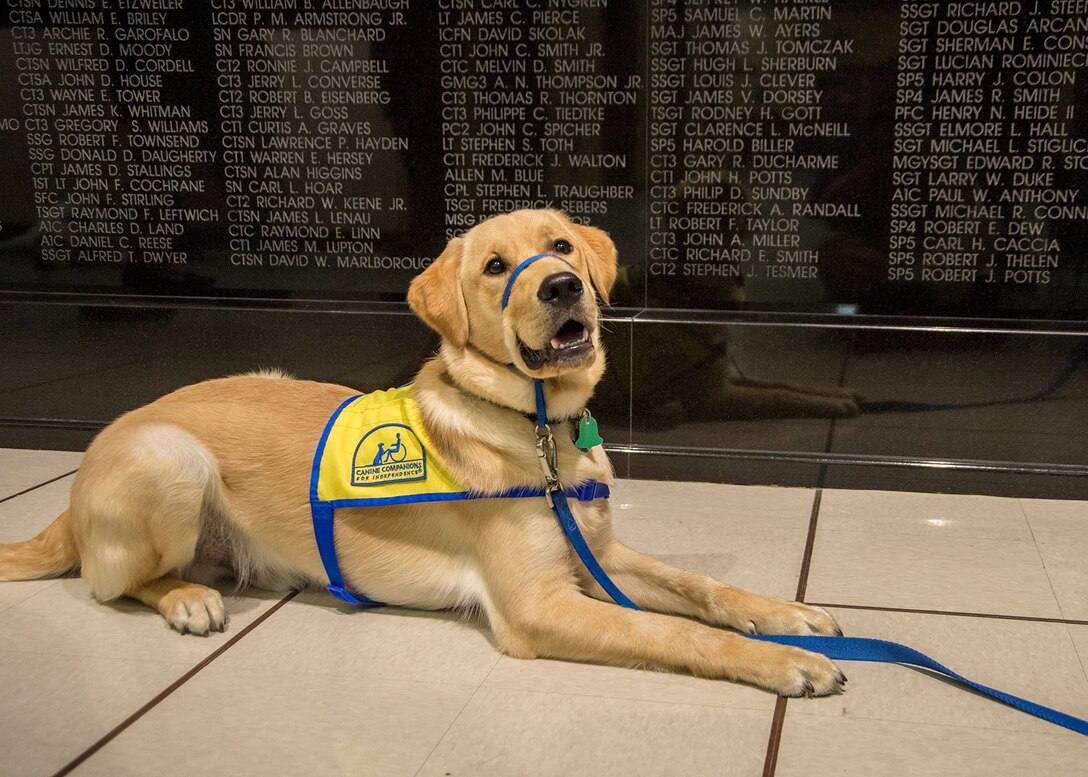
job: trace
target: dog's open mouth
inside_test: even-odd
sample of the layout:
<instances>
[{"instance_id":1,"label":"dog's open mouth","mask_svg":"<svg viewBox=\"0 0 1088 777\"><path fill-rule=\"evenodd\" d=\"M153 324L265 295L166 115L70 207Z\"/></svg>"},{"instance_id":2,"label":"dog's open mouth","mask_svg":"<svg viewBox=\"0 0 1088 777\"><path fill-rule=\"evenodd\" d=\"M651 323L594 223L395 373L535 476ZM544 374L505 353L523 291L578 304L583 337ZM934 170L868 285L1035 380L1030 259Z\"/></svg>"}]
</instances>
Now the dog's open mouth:
<instances>
[{"instance_id":1,"label":"dog's open mouth","mask_svg":"<svg viewBox=\"0 0 1088 777\"><path fill-rule=\"evenodd\" d=\"M518 342L522 359L528 369L535 370L549 364L555 364L576 362L593 352L593 347L590 329L581 322L571 319L561 326L542 349L532 349L519 339Z\"/></svg>"}]
</instances>

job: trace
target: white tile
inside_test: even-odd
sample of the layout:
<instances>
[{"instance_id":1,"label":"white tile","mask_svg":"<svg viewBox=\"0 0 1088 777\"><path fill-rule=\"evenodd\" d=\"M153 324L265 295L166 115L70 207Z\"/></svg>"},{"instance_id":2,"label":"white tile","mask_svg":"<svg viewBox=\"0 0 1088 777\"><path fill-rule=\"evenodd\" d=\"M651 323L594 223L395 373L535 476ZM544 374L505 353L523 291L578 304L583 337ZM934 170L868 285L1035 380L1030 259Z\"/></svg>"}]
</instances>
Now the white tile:
<instances>
[{"instance_id":1,"label":"white tile","mask_svg":"<svg viewBox=\"0 0 1088 777\"><path fill-rule=\"evenodd\" d=\"M702 518L728 520L735 526L762 528L807 528L815 495L812 489L628 479L620 479L613 490L611 502L614 519L617 523L638 520L650 520L669 528L685 518Z\"/></svg>"},{"instance_id":2,"label":"white tile","mask_svg":"<svg viewBox=\"0 0 1088 777\"><path fill-rule=\"evenodd\" d=\"M20 542L33 537L47 526L64 510L68 507L73 475L48 484L0 503L0 542L7 543Z\"/></svg>"},{"instance_id":3,"label":"white tile","mask_svg":"<svg viewBox=\"0 0 1088 777\"><path fill-rule=\"evenodd\" d=\"M1062 614L1067 619L1088 620L1088 565L1085 561L1088 556L1088 501L1026 500L1022 502Z\"/></svg>"},{"instance_id":4,"label":"white tile","mask_svg":"<svg viewBox=\"0 0 1088 777\"><path fill-rule=\"evenodd\" d=\"M26 600L49 587L54 585L59 581L53 580L37 580L33 581L0 581L0 612Z\"/></svg>"},{"instance_id":5,"label":"white tile","mask_svg":"<svg viewBox=\"0 0 1088 777\"><path fill-rule=\"evenodd\" d=\"M838 608L832 611L848 636L868 637L901 643L919 651L970 680L1078 717L1088 718L1088 683L1066 624L911 613L895 613ZM791 714L860 718L1048 733L1054 725L926 671L898 665L857 661L838 661L849 680L845 694L820 700L790 702Z\"/></svg>"},{"instance_id":6,"label":"white tile","mask_svg":"<svg viewBox=\"0 0 1088 777\"><path fill-rule=\"evenodd\" d=\"M688 519L669 526L648 522L624 524L615 528L615 535L626 545L675 567L706 575L720 581L754 593L788 599L795 598L806 538L805 530L735 529L722 520Z\"/></svg>"},{"instance_id":7,"label":"white tile","mask_svg":"<svg viewBox=\"0 0 1088 777\"><path fill-rule=\"evenodd\" d=\"M165 661L197 661L208 655L283 596L255 590L232 596L229 583L222 587L231 621L227 631L204 638L179 634L171 629L159 614L137 601L125 598L105 605L96 602L81 579L72 577L59 580L0 582L0 650ZM30 538L47 526L67 505L73 475L0 503L0 542L16 542Z\"/></svg>"},{"instance_id":8,"label":"white tile","mask_svg":"<svg viewBox=\"0 0 1088 777\"><path fill-rule=\"evenodd\" d=\"M150 661L131 661L44 654L0 652L0 774L24 777L46 776L53 774L97 741L188 670L188 666Z\"/></svg>"},{"instance_id":9,"label":"white tile","mask_svg":"<svg viewBox=\"0 0 1088 777\"><path fill-rule=\"evenodd\" d=\"M247 668L227 667L216 660L81 765L74 775L147 775L187 777L196 774L320 777L325 775L412 776L461 711L476 687L470 685L417 683L366 678L348 673L337 675L296 674L262 667Z\"/></svg>"},{"instance_id":10,"label":"white tile","mask_svg":"<svg viewBox=\"0 0 1088 777\"><path fill-rule=\"evenodd\" d=\"M349 674L376 678L432 682L448 682L478 685L497 663L500 656L488 628L454 613L417 611L394 608L363 609L342 605L325 591L304 593L279 610L276 614L219 659L226 666L240 669L253 666L261 666L280 671L335 675Z\"/></svg>"},{"instance_id":11,"label":"white tile","mask_svg":"<svg viewBox=\"0 0 1088 777\"><path fill-rule=\"evenodd\" d=\"M79 452L27 450L21 449L0 448L0 499L38 485L57 476L78 468L83 455Z\"/></svg>"},{"instance_id":12,"label":"white tile","mask_svg":"<svg viewBox=\"0 0 1088 777\"><path fill-rule=\"evenodd\" d=\"M693 483L623 480L616 486L612 508L616 536L625 544L673 566L706 575L754 593L792 599L796 593L814 495L811 490Z\"/></svg>"},{"instance_id":13,"label":"white tile","mask_svg":"<svg viewBox=\"0 0 1088 777\"><path fill-rule=\"evenodd\" d=\"M879 532L886 535L915 534L933 537L974 537L996 539L1031 540L1032 535L1018 499L983 496L878 491L860 491L829 489L822 492L818 526L825 530Z\"/></svg>"},{"instance_id":14,"label":"white tile","mask_svg":"<svg viewBox=\"0 0 1088 777\"><path fill-rule=\"evenodd\" d=\"M811 602L1042 617L1062 617L1035 542L1025 541L847 531L818 530L810 570L806 599Z\"/></svg>"},{"instance_id":15,"label":"white tile","mask_svg":"<svg viewBox=\"0 0 1088 777\"><path fill-rule=\"evenodd\" d=\"M1088 549L1088 539L1070 539L1066 541L1039 541L1038 548L1063 617L1074 620L1088 620Z\"/></svg>"},{"instance_id":16,"label":"white tile","mask_svg":"<svg viewBox=\"0 0 1088 777\"><path fill-rule=\"evenodd\" d=\"M677 673L578 663L545 659L521 660L504 656L486 678L483 688L558 693L567 695L734 708L772 712L776 697L764 691L727 681L705 679Z\"/></svg>"},{"instance_id":17,"label":"white tile","mask_svg":"<svg viewBox=\"0 0 1088 777\"><path fill-rule=\"evenodd\" d=\"M104 604L95 601L81 578L67 578L0 612L0 650L14 652L185 663L195 663L213 652L279 600L283 596L253 589L240 596L229 596L229 588L222 588L230 621L226 632L209 634L205 637L182 635L170 628L161 615L138 601L126 598Z\"/></svg>"},{"instance_id":18,"label":"white tile","mask_svg":"<svg viewBox=\"0 0 1088 777\"><path fill-rule=\"evenodd\" d=\"M920 775L947 777L1083 777L1088 759L1088 738L1060 728L1044 733L979 729L966 726L945 726L854 718L794 714L792 700L787 708L775 773L776 777L810 777L828 775L839 777L916 777Z\"/></svg>"},{"instance_id":19,"label":"white tile","mask_svg":"<svg viewBox=\"0 0 1088 777\"><path fill-rule=\"evenodd\" d=\"M0 543L14 543L29 539L46 527L67 505L72 476L63 479L0 503ZM0 581L0 612L26 600L58 582L54 579L27 581ZM4 457L4 451L0 451L0 460Z\"/></svg>"},{"instance_id":20,"label":"white tile","mask_svg":"<svg viewBox=\"0 0 1088 777\"><path fill-rule=\"evenodd\" d=\"M420 770L419 776L472 775L476 777L599 775L603 777L635 775L741 775L756 777L761 774L771 721L771 710L764 712L680 704L668 704L484 688L478 691Z\"/></svg>"},{"instance_id":21,"label":"white tile","mask_svg":"<svg viewBox=\"0 0 1088 777\"><path fill-rule=\"evenodd\" d=\"M1077 651L1084 672L1088 677L1088 625L1069 625L1069 631Z\"/></svg>"},{"instance_id":22,"label":"white tile","mask_svg":"<svg viewBox=\"0 0 1088 777\"><path fill-rule=\"evenodd\" d=\"M1064 541L1068 539L1081 539L1088 538L1088 501L1032 499L1021 499L1020 502L1037 541Z\"/></svg>"},{"instance_id":23,"label":"white tile","mask_svg":"<svg viewBox=\"0 0 1088 777\"><path fill-rule=\"evenodd\" d=\"M761 774L775 697L744 686L680 675L548 660L522 661L500 656L488 627L456 615L385 608L369 611L341 606L324 592L309 592L290 601L76 770L77 775L224 773L416 775ZM863 492L824 491L807 597L809 601L1088 619L1088 578L1088 503ZM79 578L0 585L0 774L51 775L281 598L252 591L227 601L232 618L228 633L205 638L177 635L157 614L135 601L103 606L92 600ZM839 662L850 679L845 696L789 702L776 774L1081 775L1088 760L1087 740L929 675L897 665ZM756 592L790 598L796 586L814 496L811 490L620 480L612 499L617 535L629 545L662 560ZM1082 717L1088 716L1088 626L838 608L834 613L848 634L889 639L911 645L972 679ZM67 503L69 478L0 504L0 543L26 539L48 524Z\"/></svg>"}]
</instances>

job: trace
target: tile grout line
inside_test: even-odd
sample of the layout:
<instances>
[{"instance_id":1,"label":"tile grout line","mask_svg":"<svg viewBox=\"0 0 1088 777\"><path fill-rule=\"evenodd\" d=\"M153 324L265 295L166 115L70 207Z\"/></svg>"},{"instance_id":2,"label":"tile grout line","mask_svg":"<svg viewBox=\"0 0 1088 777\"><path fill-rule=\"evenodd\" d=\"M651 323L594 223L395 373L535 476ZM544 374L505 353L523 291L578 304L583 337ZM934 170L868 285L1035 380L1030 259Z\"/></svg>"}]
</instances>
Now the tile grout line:
<instances>
[{"instance_id":1,"label":"tile grout line","mask_svg":"<svg viewBox=\"0 0 1088 777\"><path fill-rule=\"evenodd\" d=\"M1069 625L1088 625L1088 620L1082 620L1036 616L954 611L945 611L915 608L849 604L825 602L809 602L815 606L845 609L864 610L898 613L907 613L929 615L938 615L954 617L970 617L1044 623L1053 623Z\"/></svg>"},{"instance_id":2,"label":"tile grout line","mask_svg":"<svg viewBox=\"0 0 1088 777\"><path fill-rule=\"evenodd\" d=\"M1084 653L1079 649L1071 629L1067 624L1066 633L1070 644L1073 650L1073 654L1076 656L1081 667L1082 673L1088 681L1088 653Z\"/></svg>"},{"instance_id":3,"label":"tile grout line","mask_svg":"<svg viewBox=\"0 0 1088 777\"><path fill-rule=\"evenodd\" d=\"M74 474L79 471L77 468L40 483L8 496L0 498L0 504L26 494Z\"/></svg>"},{"instance_id":4,"label":"tile grout line","mask_svg":"<svg viewBox=\"0 0 1088 777\"><path fill-rule=\"evenodd\" d=\"M815 490L806 540L795 598L799 602L804 602L806 593L817 529L818 516L822 500L822 487Z\"/></svg>"},{"instance_id":5,"label":"tile grout line","mask_svg":"<svg viewBox=\"0 0 1088 777\"><path fill-rule=\"evenodd\" d=\"M822 494L829 470L829 464L825 461L819 467L815 490L795 599L803 603L806 594L817 528L818 517L822 500ZM775 705L765 758L763 773L763 777L775 777L778 756L788 701L787 697L778 697ZM824 448L824 453L830 453L833 447L837 419L832 418L829 423ZM847 358L844 354L839 373L839 387L844 385L847 368Z\"/></svg>"},{"instance_id":6,"label":"tile grout line","mask_svg":"<svg viewBox=\"0 0 1088 777\"><path fill-rule=\"evenodd\" d=\"M503 658L501 653L495 663L473 691L462 707L452 719L444 732L436 741L434 745L422 760L419 766L413 774L413 777L417 776L434 754L442 742L456 723L462 716L467 708L486 682Z\"/></svg>"},{"instance_id":7,"label":"tile grout line","mask_svg":"<svg viewBox=\"0 0 1088 777\"><path fill-rule=\"evenodd\" d=\"M778 755L788 698L779 696L776 701L772 717L771 728L765 758L762 777L774 777L776 771Z\"/></svg>"},{"instance_id":8,"label":"tile grout line","mask_svg":"<svg viewBox=\"0 0 1088 777\"><path fill-rule=\"evenodd\" d=\"M815 489L806 539L796 593L796 601L803 601L806 591L815 539L818 518L822 497L822 489L824 466L819 477L819 486ZM778 755L784 723L788 698L779 696L775 704L764 762L763 777L774 777L776 771Z\"/></svg>"},{"instance_id":9,"label":"tile grout line","mask_svg":"<svg viewBox=\"0 0 1088 777\"><path fill-rule=\"evenodd\" d=\"M1054 583L1042 552L1039 541L1037 539L1029 517L1024 507L1022 498L1016 500L1018 508L1023 516L1036 551L1040 564L1046 577L1055 603L1060 613L1064 616L1065 612L1062 606L1062 603L1054 586Z\"/></svg>"},{"instance_id":10,"label":"tile grout line","mask_svg":"<svg viewBox=\"0 0 1088 777\"><path fill-rule=\"evenodd\" d=\"M53 777L63 777L70 773L174 692L216 659L228 650L287 603L298 595L299 591L292 591L273 605L269 609L188 671L93 744L78 755L53 775Z\"/></svg>"}]
</instances>

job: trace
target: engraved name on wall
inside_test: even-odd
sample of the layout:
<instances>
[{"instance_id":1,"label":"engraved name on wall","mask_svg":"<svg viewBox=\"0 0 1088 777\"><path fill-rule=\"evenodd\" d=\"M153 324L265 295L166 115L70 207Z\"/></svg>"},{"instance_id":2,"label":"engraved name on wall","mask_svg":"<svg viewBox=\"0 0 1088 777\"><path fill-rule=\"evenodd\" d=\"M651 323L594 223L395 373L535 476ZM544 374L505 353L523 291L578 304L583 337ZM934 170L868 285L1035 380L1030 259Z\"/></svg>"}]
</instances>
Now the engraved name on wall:
<instances>
[{"instance_id":1,"label":"engraved name on wall","mask_svg":"<svg viewBox=\"0 0 1088 777\"><path fill-rule=\"evenodd\" d=\"M963 2L770 2L547 0L532 4L486 0L6 0L6 26L0 29L0 132L6 187L0 198L0 281L14 289L394 300L449 239L491 214L526 207L553 207L610 231L622 251L621 302L658 308L728 309L737 305L818 312L887 311L1066 316L1088 309L1086 81L1088 74L1088 8L1083 0Z\"/></svg>"}]
</instances>

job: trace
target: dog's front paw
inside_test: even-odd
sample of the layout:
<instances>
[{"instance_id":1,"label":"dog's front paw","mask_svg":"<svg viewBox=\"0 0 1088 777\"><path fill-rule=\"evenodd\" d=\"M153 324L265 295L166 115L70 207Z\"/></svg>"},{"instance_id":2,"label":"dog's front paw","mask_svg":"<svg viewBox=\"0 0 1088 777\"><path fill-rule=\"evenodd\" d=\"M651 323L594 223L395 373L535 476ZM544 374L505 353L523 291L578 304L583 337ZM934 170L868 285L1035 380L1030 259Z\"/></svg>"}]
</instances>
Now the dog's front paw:
<instances>
[{"instance_id":1,"label":"dog's front paw","mask_svg":"<svg viewBox=\"0 0 1088 777\"><path fill-rule=\"evenodd\" d=\"M841 636L843 632L833 617L821 608L796 602L788 602L780 600L768 600L757 613L752 613L742 629L751 634L808 635Z\"/></svg>"},{"instance_id":2,"label":"dog's front paw","mask_svg":"<svg viewBox=\"0 0 1088 777\"><path fill-rule=\"evenodd\" d=\"M190 634L205 636L211 631L224 631L228 620L222 597L218 591L200 586L190 585L167 593L160 604L162 613L172 628L183 634Z\"/></svg>"},{"instance_id":3,"label":"dog's front paw","mask_svg":"<svg viewBox=\"0 0 1088 777\"><path fill-rule=\"evenodd\" d=\"M843 693L845 689L846 677L831 660L822 655L787 646L774 646L783 648L784 654L776 657L777 671L771 674L765 687L780 696L795 697L817 697Z\"/></svg>"}]
</instances>

